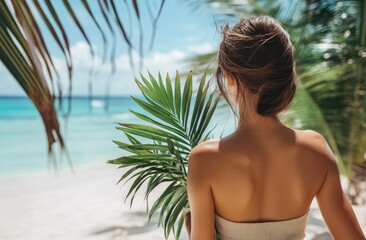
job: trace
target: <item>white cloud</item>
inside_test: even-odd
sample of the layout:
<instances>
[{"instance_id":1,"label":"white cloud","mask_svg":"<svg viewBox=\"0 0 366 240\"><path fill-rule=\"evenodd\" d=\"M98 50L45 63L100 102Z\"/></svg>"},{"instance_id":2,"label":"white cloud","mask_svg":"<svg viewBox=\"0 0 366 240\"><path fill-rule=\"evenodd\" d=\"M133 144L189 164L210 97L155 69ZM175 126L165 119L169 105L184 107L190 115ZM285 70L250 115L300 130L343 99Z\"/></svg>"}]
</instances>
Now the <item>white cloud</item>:
<instances>
[{"instance_id":1,"label":"white cloud","mask_svg":"<svg viewBox=\"0 0 366 240\"><path fill-rule=\"evenodd\" d=\"M133 95L141 93L134 81L134 76L140 78L139 71L146 77L148 71L155 76L159 71L164 77L168 71L171 76L175 75L176 69L180 72L186 71L188 67L182 60L193 54L197 54L209 52L213 50L212 45L207 42L197 45L189 45L182 49L173 49L167 52L156 51L144 57L144 64L143 69L138 70L139 62L138 54L135 52L132 53L136 70L134 73L130 67L128 54L121 54L116 57L116 70L115 74L111 74L111 64L108 60L103 64L100 56L96 55L94 59L91 58L89 46L86 42L78 42L71 46L71 51L73 63L73 82L72 86L74 95L88 95L88 84L90 77L89 73L91 66L95 66L95 71L91 78L93 85L93 95L104 95L106 91L106 85L107 81L111 81L110 95ZM66 95L69 86L68 75L68 71L63 57L53 57L54 63L61 77L63 91ZM0 94L5 94L4 88L11 89L11 94L21 94L24 92L19 88L18 90L14 89L15 82L9 74L5 76L4 70L0 68L0 76L4 76L7 80L1 83L1 87ZM96 47L93 46L95 52L98 52Z\"/></svg>"},{"instance_id":2,"label":"white cloud","mask_svg":"<svg viewBox=\"0 0 366 240\"><path fill-rule=\"evenodd\" d=\"M187 50L193 53L198 54L203 54L211 52L215 49L213 47L210 43L206 42L205 43L198 45L189 45L187 48Z\"/></svg>"}]
</instances>

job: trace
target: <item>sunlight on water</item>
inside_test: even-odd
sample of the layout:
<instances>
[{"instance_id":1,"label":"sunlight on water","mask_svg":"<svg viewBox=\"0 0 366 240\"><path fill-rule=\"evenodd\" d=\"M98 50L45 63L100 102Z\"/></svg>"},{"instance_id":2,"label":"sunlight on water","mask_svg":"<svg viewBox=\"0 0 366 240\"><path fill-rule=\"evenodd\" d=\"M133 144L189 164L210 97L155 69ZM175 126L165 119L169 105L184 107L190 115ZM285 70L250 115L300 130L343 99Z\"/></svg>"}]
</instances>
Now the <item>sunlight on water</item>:
<instances>
[{"instance_id":1,"label":"sunlight on water","mask_svg":"<svg viewBox=\"0 0 366 240\"><path fill-rule=\"evenodd\" d=\"M90 103L90 105L94 108L100 108L105 106L105 102L100 100L92 100Z\"/></svg>"},{"instance_id":2,"label":"sunlight on water","mask_svg":"<svg viewBox=\"0 0 366 240\"><path fill-rule=\"evenodd\" d=\"M132 114L128 112L129 113L124 113L112 115L112 118L118 120L125 120L133 118L133 115Z\"/></svg>"}]
</instances>

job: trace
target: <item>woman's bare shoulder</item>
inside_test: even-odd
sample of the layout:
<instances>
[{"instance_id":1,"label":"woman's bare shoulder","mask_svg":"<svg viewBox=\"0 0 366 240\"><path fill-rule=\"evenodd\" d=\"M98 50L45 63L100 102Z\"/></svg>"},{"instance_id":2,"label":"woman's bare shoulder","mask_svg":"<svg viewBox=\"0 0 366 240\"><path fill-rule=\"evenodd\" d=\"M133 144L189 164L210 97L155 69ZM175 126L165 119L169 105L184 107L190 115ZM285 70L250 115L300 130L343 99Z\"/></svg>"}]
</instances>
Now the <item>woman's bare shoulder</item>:
<instances>
[{"instance_id":1,"label":"woman's bare shoulder","mask_svg":"<svg viewBox=\"0 0 366 240\"><path fill-rule=\"evenodd\" d=\"M189 175L188 173L189 178L196 175L200 175L200 180L205 179L207 180L211 178L211 170L213 166L216 161L219 148L219 144L220 140L218 139L212 139L200 143L192 149L188 157L188 169Z\"/></svg>"},{"instance_id":2,"label":"woman's bare shoulder","mask_svg":"<svg viewBox=\"0 0 366 240\"><path fill-rule=\"evenodd\" d=\"M202 142L195 146L191 151L189 155L189 161L199 161L203 162L208 160L206 159L208 159L212 160L214 156L218 154L219 153L219 149L220 139L211 139Z\"/></svg>"},{"instance_id":3,"label":"woman's bare shoulder","mask_svg":"<svg viewBox=\"0 0 366 240\"><path fill-rule=\"evenodd\" d=\"M308 130L295 130L297 137L297 144L301 150L305 153L306 153L310 154L326 164L327 165L335 162L335 157L327 141L323 135L318 132L314 130L306 129Z\"/></svg>"},{"instance_id":4,"label":"woman's bare shoulder","mask_svg":"<svg viewBox=\"0 0 366 240\"><path fill-rule=\"evenodd\" d=\"M195 155L201 155L217 153L219 150L220 139L210 139L200 143L193 148L190 153L190 156Z\"/></svg>"}]
</instances>

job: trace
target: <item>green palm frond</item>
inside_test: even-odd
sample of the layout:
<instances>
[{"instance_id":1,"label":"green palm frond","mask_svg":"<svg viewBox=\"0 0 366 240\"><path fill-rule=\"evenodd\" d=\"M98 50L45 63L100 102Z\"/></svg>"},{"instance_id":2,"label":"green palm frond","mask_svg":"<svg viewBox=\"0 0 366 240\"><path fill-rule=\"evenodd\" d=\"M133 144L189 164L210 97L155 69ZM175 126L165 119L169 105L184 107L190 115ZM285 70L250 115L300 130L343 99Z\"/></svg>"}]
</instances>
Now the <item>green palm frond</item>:
<instances>
[{"instance_id":1,"label":"green palm frond","mask_svg":"<svg viewBox=\"0 0 366 240\"><path fill-rule=\"evenodd\" d=\"M38 46L41 50L40 56L53 67L53 64L46 49L42 44L42 38L36 39L30 30L34 23L34 18L29 16L25 17L24 12L20 7L15 9L17 17L22 20L17 23L15 17L10 11L5 1L0 1L0 42L1 46L0 51L0 59L9 71L28 95L41 115L46 131L48 143L48 153L52 152L52 145L57 139L64 150L64 144L57 119L56 112L54 108L51 93L46 81L45 75L42 71L40 60L34 48ZM14 1L19 7L23 2ZM48 67L46 68L50 71Z\"/></svg>"},{"instance_id":2,"label":"green palm frond","mask_svg":"<svg viewBox=\"0 0 366 240\"><path fill-rule=\"evenodd\" d=\"M351 168L353 162L363 161L366 150L366 105L364 97L364 91L359 86L366 86L366 79L362 78L360 83L356 83L357 79L357 70L361 66L357 63L337 65L328 68L323 66L316 69L314 67L311 72L305 73L299 76L301 83L296 94L294 103L284 120L290 125L299 128L311 128L323 133L336 156L342 173L349 176Z\"/></svg>"},{"instance_id":3,"label":"green palm frond","mask_svg":"<svg viewBox=\"0 0 366 240\"><path fill-rule=\"evenodd\" d=\"M92 47L93 37L82 25L74 4L80 3L81 9L84 8L86 15L99 31L103 41L103 63L107 57L109 40L112 39L112 48L110 52L111 69L114 73L115 65L116 39L119 31L132 58L131 50L136 48L131 40L131 36L127 34L126 21L121 21L120 10L125 9L130 12L129 5L133 6L132 10L135 14L140 27L139 32L140 36L139 40L140 66L142 63L143 53L141 16L139 6L136 0L124 1L105 0L92 3L90 1L82 0L73 2L66 0L57 2L48 0L44 1L20 1L16 0L12 1L0 0L0 60L19 84L30 99L34 104L41 116L44 124L48 141L48 151L52 153L52 145L58 141L63 151L65 147L53 101L58 97L61 106L63 93L60 75L54 64L49 48L50 42L54 42L63 55L68 71L69 87L68 91L69 105L66 115L70 114L71 106L73 65L70 49L69 33L63 19L69 17L73 26L80 32L90 48L91 54L94 58L95 53ZM162 0L157 14L151 20L153 24L152 43L155 35L156 23L161 13L165 0ZM100 18L95 17L97 11L102 13ZM132 59L130 59L131 68L134 68ZM62 16L63 10L66 10L66 16ZM49 34L49 38L44 38L45 34ZM102 24L108 26L103 29Z\"/></svg>"},{"instance_id":4,"label":"green palm frond","mask_svg":"<svg viewBox=\"0 0 366 240\"><path fill-rule=\"evenodd\" d=\"M149 221L155 212L160 211L158 226L163 225L166 239L172 231L177 240L180 236L184 220L184 210L189 208L186 189L188 158L190 151L199 143L209 138L212 130L208 127L219 101L219 96L216 91L209 91L209 82L206 82L206 71L203 75L196 94L192 94L192 71L188 75L184 84L181 84L180 76L177 71L174 81L174 87L168 73L164 82L159 72L157 80L149 72L149 81L141 73L141 81L135 80L143 95L143 99L132 97L135 102L143 109L145 113L129 110L146 124L119 123L118 130L124 132L129 141L128 143L118 141L114 141L120 148L132 154L108 161L108 163L120 165L120 168L128 169L122 176L120 181L133 181L126 198L131 197L130 202L131 206L138 191L146 182L145 197L148 201L149 194L158 186L164 183L169 185L151 207L148 214Z\"/></svg>"}]
</instances>

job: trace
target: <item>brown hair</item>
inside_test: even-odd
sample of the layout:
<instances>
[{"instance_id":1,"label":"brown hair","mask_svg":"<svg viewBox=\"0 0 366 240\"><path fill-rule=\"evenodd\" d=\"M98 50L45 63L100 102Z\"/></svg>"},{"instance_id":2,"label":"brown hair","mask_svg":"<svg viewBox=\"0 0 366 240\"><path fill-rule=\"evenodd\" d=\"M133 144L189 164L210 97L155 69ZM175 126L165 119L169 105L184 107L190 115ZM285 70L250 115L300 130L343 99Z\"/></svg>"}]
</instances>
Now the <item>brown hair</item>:
<instances>
[{"instance_id":1,"label":"brown hair","mask_svg":"<svg viewBox=\"0 0 366 240\"><path fill-rule=\"evenodd\" d=\"M284 29L279 22L268 16L258 16L245 19L241 19L231 30L227 23L221 28L223 39L219 47L217 58L217 63L216 78L220 93L226 100L235 114L231 104L225 87L224 72L230 75L235 82L241 101L245 101L244 91L245 87L253 93L258 94L258 102L256 110L258 114L266 116L273 116L277 119L277 114L290 106L296 90L296 80L295 65L293 57L293 46L290 40L289 35Z\"/></svg>"}]
</instances>

